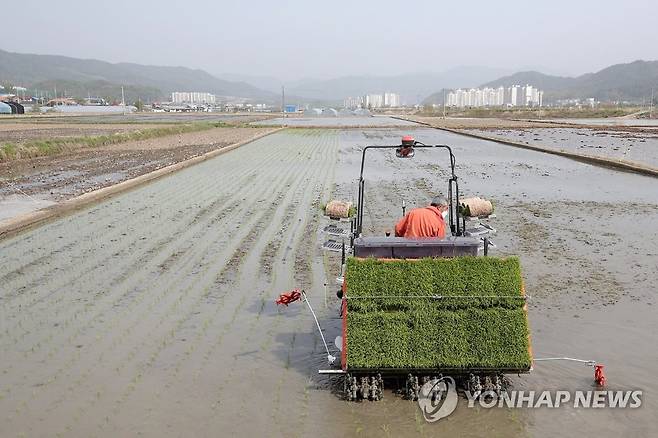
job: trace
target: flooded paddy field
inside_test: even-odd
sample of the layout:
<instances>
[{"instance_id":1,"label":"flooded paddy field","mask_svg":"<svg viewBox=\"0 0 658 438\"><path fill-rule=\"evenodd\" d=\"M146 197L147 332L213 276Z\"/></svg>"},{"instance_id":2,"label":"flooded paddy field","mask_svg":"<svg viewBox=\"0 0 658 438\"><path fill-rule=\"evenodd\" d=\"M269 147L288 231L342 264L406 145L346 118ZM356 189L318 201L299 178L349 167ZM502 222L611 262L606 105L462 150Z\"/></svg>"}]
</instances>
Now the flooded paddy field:
<instances>
[{"instance_id":1,"label":"flooded paddy field","mask_svg":"<svg viewBox=\"0 0 658 438\"><path fill-rule=\"evenodd\" d=\"M630 131L580 128L542 128L526 129L509 129L469 130L471 132L492 137L498 137L522 143L589 155L628 161L658 167L658 130L647 129Z\"/></svg>"},{"instance_id":2,"label":"flooded paddy field","mask_svg":"<svg viewBox=\"0 0 658 438\"><path fill-rule=\"evenodd\" d=\"M549 122L573 124L584 125L607 126L634 127L653 127L658 128L658 119L615 118L587 118L581 119L572 118L568 119L543 119L539 122Z\"/></svg>"},{"instance_id":3,"label":"flooded paddy field","mask_svg":"<svg viewBox=\"0 0 658 438\"><path fill-rule=\"evenodd\" d=\"M0 243L0 436L40 435L105 436L205 436L237 434L248 436L405 436L450 434L462 436L542 436L584 433L615 437L623 433L649 437L658 423L657 383L653 377L658 351L655 287L658 276L658 180L429 129L413 129L413 135L421 142L453 145L462 195L480 195L496 201L497 255L520 255L528 294L534 355L590 357L605 364L610 389L644 389L643 407L635 410L515 409L469 409L463 399L451 416L431 425L424 421L417 405L387 391L382 402L349 403L338 398L338 378L317 376L317 369L326 367L326 355L310 314L299 302L278 310L273 302L279 293L298 286L306 289L330 341L340 332L334 282L340 257L321 253L323 219L319 206L331 198L355 199L362 146L373 144L397 144L406 130L395 129L291 130L278 132L218 157ZM401 215L400 203L404 197L408 207L425 204L436 191L446 192L448 154L418 150L414 159L397 160L392 153L372 154L366 166L365 234L383 234ZM580 365L543 362L531 374L512 378L515 389L592 389L593 369Z\"/></svg>"},{"instance_id":4,"label":"flooded paddy field","mask_svg":"<svg viewBox=\"0 0 658 438\"><path fill-rule=\"evenodd\" d=\"M562 123L555 123L543 121L495 118L491 117L446 117L414 115L405 115L400 117L402 118L434 127L454 129L503 129L526 128L560 127Z\"/></svg>"},{"instance_id":5,"label":"flooded paddy field","mask_svg":"<svg viewBox=\"0 0 658 438\"><path fill-rule=\"evenodd\" d=\"M407 126L416 126L414 122L394 118L386 116L379 116L365 117L361 116L347 117L342 117L304 117L276 118L262 121L254 122L253 125L271 125L297 127L325 127L329 128L344 127L349 127L353 128L360 127L384 127Z\"/></svg>"}]
</instances>

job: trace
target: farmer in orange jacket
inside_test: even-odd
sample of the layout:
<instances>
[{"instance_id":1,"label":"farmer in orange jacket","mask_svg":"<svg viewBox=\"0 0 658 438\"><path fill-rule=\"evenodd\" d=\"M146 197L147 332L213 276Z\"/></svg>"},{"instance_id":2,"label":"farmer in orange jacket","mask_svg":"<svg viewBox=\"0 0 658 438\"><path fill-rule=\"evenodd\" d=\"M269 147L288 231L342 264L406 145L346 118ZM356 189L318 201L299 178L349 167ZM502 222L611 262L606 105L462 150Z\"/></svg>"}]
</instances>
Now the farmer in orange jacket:
<instances>
[{"instance_id":1,"label":"farmer in orange jacket","mask_svg":"<svg viewBox=\"0 0 658 438\"><path fill-rule=\"evenodd\" d=\"M430 206L422 208L413 209L402 218L395 226L395 236L400 237L415 238L426 237L445 238L445 223L443 214L448 211L448 202L444 196L440 195L432 199Z\"/></svg>"}]
</instances>

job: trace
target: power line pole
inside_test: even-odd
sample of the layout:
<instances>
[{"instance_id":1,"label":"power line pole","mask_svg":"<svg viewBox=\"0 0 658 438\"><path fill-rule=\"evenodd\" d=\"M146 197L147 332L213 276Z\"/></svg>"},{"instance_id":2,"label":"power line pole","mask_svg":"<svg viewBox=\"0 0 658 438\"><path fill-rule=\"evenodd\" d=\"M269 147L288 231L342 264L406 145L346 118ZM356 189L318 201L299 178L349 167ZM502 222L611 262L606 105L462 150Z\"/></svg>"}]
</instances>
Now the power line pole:
<instances>
[{"instance_id":1,"label":"power line pole","mask_svg":"<svg viewBox=\"0 0 658 438\"><path fill-rule=\"evenodd\" d=\"M653 118L652 114L653 110L654 92L654 88L652 87L651 91L651 95L650 108L649 117L650 119Z\"/></svg>"},{"instance_id":2,"label":"power line pole","mask_svg":"<svg viewBox=\"0 0 658 438\"><path fill-rule=\"evenodd\" d=\"M282 91L281 104L282 120L282 124L285 124L285 88L283 84L281 88Z\"/></svg>"},{"instance_id":3,"label":"power line pole","mask_svg":"<svg viewBox=\"0 0 658 438\"><path fill-rule=\"evenodd\" d=\"M125 101L124 87L122 85L121 89L122 95L122 99L123 115L125 115L126 114Z\"/></svg>"},{"instance_id":4,"label":"power line pole","mask_svg":"<svg viewBox=\"0 0 658 438\"><path fill-rule=\"evenodd\" d=\"M445 86L443 89L443 119L447 118L446 117L446 103Z\"/></svg>"}]
</instances>

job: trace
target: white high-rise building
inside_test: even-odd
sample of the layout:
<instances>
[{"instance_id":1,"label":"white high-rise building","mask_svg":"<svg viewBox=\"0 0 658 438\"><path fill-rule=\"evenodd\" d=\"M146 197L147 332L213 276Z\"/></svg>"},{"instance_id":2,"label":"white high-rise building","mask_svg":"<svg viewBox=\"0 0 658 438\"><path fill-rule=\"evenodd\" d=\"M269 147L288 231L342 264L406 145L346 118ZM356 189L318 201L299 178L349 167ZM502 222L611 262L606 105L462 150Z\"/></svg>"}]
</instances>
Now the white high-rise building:
<instances>
[{"instance_id":1,"label":"white high-rise building","mask_svg":"<svg viewBox=\"0 0 658 438\"><path fill-rule=\"evenodd\" d=\"M505 104L505 88L501 86L497 89L496 94L496 106L501 106Z\"/></svg>"},{"instance_id":2,"label":"white high-rise building","mask_svg":"<svg viewBox=\"0 0 658 438\"><path fill-rule=\"evenodd\" d=\"M541 106L543 101L543 92L535 87L528 85L522 87L515 85L507 88L503 87L493 88L486 87L481 89L475 88L467 90L459 89L449 92L446 96L446 105L456 107L493 107L506 105L515 106Z\"/></svg>"},{"instance_id":3,"label":"white high-rise building","mask_svg":"<svg viewBox=\"0 0 658 438\"><path fill-rule=\"evenodd\" d=\"M363 104L363 97L348 97L344 99L344 108L351 109L361 108Z\"/></svg>"},{"instance_id":4,"label":"white high-rise building","mask_svg":"<svg viewBox=\"0 0 658 438\"><path fill-rule=\"evenodd\" d=\"M212 94L203 92L172 92L171 97L172 102L176 104L182 104L186 103L195 104L216 104L216 96Z\"/></svg>"},{"instance_id":5,"label":"white high-rise building","mask_svg":"<svg viewBox=\"0 0 658 438\"><path fill-rule=\"evenodd\" d=\"M370 93L363 96L354 98L352 97L348 97L344 99L343 104L345 108L352 109L361 107L366 108L400 107L401 105L401 99L399 94L390 92L386 92L381 94Z\"/></svg>"},{"instance_id":6,"label":"white high-rise building","mask_svg":"<svg viewBox=\"0 0 658 438\"><path fill-rule=\"evenodd\" d=\"M518 98L519 100L519 87L520 86L516 85L510 88L511 93L511 98L509 104L512 106L517 106L519 103Z\"/></svg>"},{"instance_id":7,"label":"white high-rise building","mask_svg":"<svg viewBox=\"0 0 658 438\"><path fill-rule=\"evenodd\" d=\"M171 95L171 101L174 103L178 104L189 101L189 93L185 92L173 92Z\"/></svg>"},{"instance_id":8,"label":"white high-rise building","mask_svg":"<svg viewBox=\"0 0 658 438\"><path fill-rule=\"evenodd\" d=\"M384 106L384 98L382 94L369 94L365 96L365 106L368 108L380 108Z\"/></svg>"},{"instance_id":9,"label":"white high-rise building","mask_svg":"<svg viewBox=\"0 0 658 438\"><path fill-rule=\"evenodd\" d=\"M399 107L400 105L400 97L398 94L390 92L385 92L383 98L385 107Z\"/></svg>"}]
</instances>

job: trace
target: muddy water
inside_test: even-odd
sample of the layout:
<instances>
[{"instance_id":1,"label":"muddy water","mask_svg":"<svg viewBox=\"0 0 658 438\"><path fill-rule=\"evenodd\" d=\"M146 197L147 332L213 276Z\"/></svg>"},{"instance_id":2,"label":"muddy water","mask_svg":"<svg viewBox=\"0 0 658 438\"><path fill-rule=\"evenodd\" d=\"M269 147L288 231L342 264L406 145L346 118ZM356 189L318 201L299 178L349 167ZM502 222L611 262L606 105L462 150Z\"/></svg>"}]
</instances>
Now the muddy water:
<instances>
[{"instance_id":1,"label":"muddy water","mask_svg":"<svg viewBox=\"0 0 658 438\"><path fill-rule=\"evenodd\" d=\"M631 411L535 410L487 412L486 420L468 409L459 427L469 431L480 423L507 435L516 430L522 435L542 436L583 433L587 435L616 436L624 432L650 436L658 424L657 384L651 377L658 354L655 284L658 276L658 180L594 167L585 164L431 130L417 130L412 133L422 142L451 144L455 153L462 195L478 195L493 199L499 216L491 224L500 231L494 239L500 255L517 254L521 257L528 294L532 297L529 307L535 357L567 356L598 360L606 366L611 389L644 389L645 403L641 409ZM374 155L366 167L366 193L364 231L374 234L383 234L401 214L400 201L405 198L407 206L424 205L437 190L445 193L445 165L448 157L419 150L413 160L398 160L390 154ZM537 364L532 374L512 379L516 388L529 390L558 389L591 389L593 372L591 368L576 364L543 362ZM341 149L341 175L346 181L357 172L359 146L369 144L395 144L403 131L344 132L344 144L352 144L352 150ZM338 190L344 197L357 196L352 182L338 185ZM433 425L431 431L442 432L450 429L456 423Z\"/></svg>"},{"instance_id":2,"label":"muddy water","mask_svg":"<svg viewBox=\"0 0 658 438\"><path fill-rule=\"evenodd\" d=\"M575 119L571 118L569 119L543 119L540 121L544 122L548 121L560 123L566 123L584 125L618 126L630 126L653 127L658 127L658 119L644 119L622 118L609 118Z\"/></svg>"},{"instance_id":3,"label":"muddy water","mask_svg":"<svg viewBox=\"0 0 658 438\"><path fill-rule=\"evenodd\" d=\"M295 287L306 288L330 340L339 332L334 283L338 257L317 250L324 237L317 231L327 223L319 214L319 205L332 197L353 197L362 145L397 142L402 132L394 129L365 131L299 130L278 133L124 195L0 243L0 369L0 436L118 436L315 435L411 436L440 434L518 436L593 434L612 436L627 432L648 436L658 423L654 372L657 354L654 284L657 279L658 181L428 129L413 130L418 140L453 144L463 193L491 197L496 201L499 254L520 254L530 300L530 315L536 356L570 355L596 359L606 364L611 388L640 388L645 390L645 406L635 411L529 410L470 410L462 403L454 414L436 424L425 424L416 405L388 393L380 403L347 403L336 397L337 379L317 376L317 369L326 367L326 355L309 313L297 303L279 310L272 301L279 292ZM411 208L445 187L447 157L418 151L414 160L398 160L387 154L373 156L366 169L367 189L365 232L381 234L399 217L402 197ZM578 364L539 364L532 374L514 378L514 386L525 389L590 388L593 371Z\"/></svg>"},{"instance_id":4,"label":"muddy water","mask_svg":"<svg viewBox=\"0 0 658 438\"><path fill-rule=\"evenodd\" d=\"M19 195L0 196L0 221L33 211L47 207L54 204L54 202L49 200L37 198L24 194L17 194Z\"/></svg>"},{"instance_id":5,"label":"muddy water","mask_svg":"<svg viewBox=\"0 0 658 438\"><path fill-rule=\"evenodd\" d=\"M319 116L317 117L293 117L284 119L280 118L276 118L252 123L254 125L284 125L294 127L377 127L400 126L411 126L416 125L412 122L401 120L386 116L380 116L366 117L362 116L344 117L325 117Z\"/></svg>"},{"instance_id":6,"label":"muddy water","mask_svg":"<svg viewBox=\"0 0 658 438\"><path fill-rule=\"evenodd\" d=\"M658 131L654 132L646 130L639 132L610 131L579 128L540 128L538 129L509 129L487 130L472 130L476 132L488 136L498 137L527 144L546 147L554 149L594 156L598 156L634 162L658 168Z\"/></svg>"}]
</instances>

